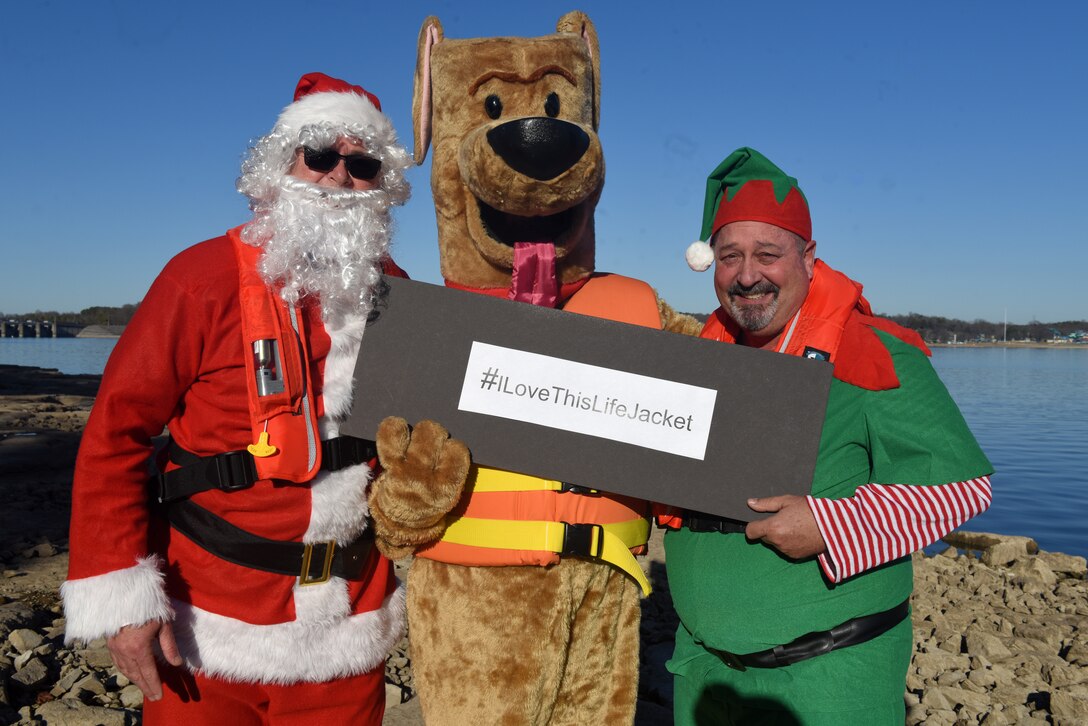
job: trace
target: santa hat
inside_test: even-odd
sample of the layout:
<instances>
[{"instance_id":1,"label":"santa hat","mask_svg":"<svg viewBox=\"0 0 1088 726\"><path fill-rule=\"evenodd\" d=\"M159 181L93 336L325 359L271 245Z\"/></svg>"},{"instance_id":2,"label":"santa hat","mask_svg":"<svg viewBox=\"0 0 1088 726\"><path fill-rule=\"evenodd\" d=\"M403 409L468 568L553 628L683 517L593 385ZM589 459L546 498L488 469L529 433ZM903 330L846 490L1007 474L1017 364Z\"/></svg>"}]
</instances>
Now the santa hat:
<instances>
[{"instance_id":1,"label":"santa hat","mask_svg":"<svg viewBox=\"0 0 1088 726\"><path fill-rule=\"evenodd\" d=\"M297 147L308 146L320 149L333 145L338 138L346 136L357 139L365 145L368 154L382 160L381 188L394 197L397 205L408 199L410 188L402 174L411 162L398 144L392 123L382 112L378 98L361 87L321 73L307 73L301 77L296 87L293 102L281 112L272 131L254 142L242 165L242 173L237 182L237 189L249 198L252 206L262 204L278 197L280 184L294 161Z\"/></svg>"},{"instance_id":2,"label":"santa hat","mask_svg":"<svg viewBox=\"0 0 1088 726\"><path fill-rule=\"evenodd\" d=\"M686 258L690 268L702 272L713 263L714 256L708 242L721 227L735 221L756 221L769 223L794 233L811 242L811 220L806 199L796 179L787 175L767 158L754 149L742 147L731 154L710 173L707 183L700 240L687 247Z\"/></svg>"},{"instance_id":3,"label":"santa hat","mask_svg":"<svg viewBox=\"0 0 1088 726\"><path fill-rule=\"evenodd\" d=\"M293 103L282 111L276 123L275 131L287 134L291 132L297 133L307 126L318 126L335 127L360 132L370 126L381 135L392 132L391 123L382 112L378 98L361 87L319 72L303 74L296 87Z\"/></svg>"}]
</instances>

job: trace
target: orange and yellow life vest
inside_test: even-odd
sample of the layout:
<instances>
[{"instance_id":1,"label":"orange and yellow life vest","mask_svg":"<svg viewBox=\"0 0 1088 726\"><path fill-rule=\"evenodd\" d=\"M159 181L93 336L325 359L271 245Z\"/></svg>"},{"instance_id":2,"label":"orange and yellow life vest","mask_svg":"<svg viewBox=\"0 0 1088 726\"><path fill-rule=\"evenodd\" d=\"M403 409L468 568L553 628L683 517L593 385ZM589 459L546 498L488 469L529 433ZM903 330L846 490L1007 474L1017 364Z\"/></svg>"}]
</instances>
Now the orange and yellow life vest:
<instances>
[{"instance_id":1,"label":"orange and yellow life vest","mask_svg":"<svg viewBox=\"0 0 1088 726\"><path fill-rule=\"evenodd\" d=\"M418 552L417 556L452 564L473 566L552 565L560 561L570 527L582 525L587 533L590 555L618 567L638 582L647 595L651 587L633 555L643 553L649 536L648 504L641 500L611 494L564 491L564 483L482 466L473 466L460 504L449 517L446 533L440 541ZM661 324L656 295L650 286L641 281L616 275L599 275L591 278L563 305L566 311L660 329Z\"/></svg>"}]
</instances>

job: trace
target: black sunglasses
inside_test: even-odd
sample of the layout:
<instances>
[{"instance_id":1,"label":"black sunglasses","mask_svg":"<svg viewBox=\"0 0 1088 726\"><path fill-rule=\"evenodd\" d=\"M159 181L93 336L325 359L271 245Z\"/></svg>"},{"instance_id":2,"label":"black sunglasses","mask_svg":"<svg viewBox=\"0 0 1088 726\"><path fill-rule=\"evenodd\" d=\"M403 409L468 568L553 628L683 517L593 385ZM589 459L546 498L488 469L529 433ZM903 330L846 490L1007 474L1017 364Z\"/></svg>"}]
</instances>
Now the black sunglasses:
<instances>
[{"instance_id":1,"label":"black sunglasses","mask_svg":"<svg viewBox=\"0 0 1088 726\"><path fill-rule=\"evenodd\" d=\"M317 150L307 147L303 147L303 156L305 165L310 169L317 172L326 173L334 169L342 159L345 163L345 167L349 175L358 181L372 181L381 170L381 160L362 154L356 154L342 155L331 149Z\"/></svg>"}]
</instances>

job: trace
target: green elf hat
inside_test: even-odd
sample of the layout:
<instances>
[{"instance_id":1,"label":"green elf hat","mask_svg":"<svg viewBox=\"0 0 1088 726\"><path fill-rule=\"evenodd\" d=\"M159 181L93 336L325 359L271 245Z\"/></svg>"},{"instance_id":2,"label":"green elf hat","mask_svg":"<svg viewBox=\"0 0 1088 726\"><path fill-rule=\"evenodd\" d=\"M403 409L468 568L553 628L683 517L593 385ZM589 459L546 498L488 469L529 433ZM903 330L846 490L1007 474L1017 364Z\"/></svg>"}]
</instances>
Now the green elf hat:
<instances>
[{"instance_id":1,"label":"green elf hat","mask_svg":"<svg viewBox=\"0 0 1088 726\"><path fill-rule=\"evenodd\" d=\"M697 271L706 270L713 262L714 256L708 242L721 227L734 221L758 221L772 224L797 234L811 242L811 222L807 201L795 178L789 176L759 152L748 147L742 147L731 154L712 171L707 180L702 227L700 239L687 248L686 257L689 267Z\"/></svg>"}]
</instances>

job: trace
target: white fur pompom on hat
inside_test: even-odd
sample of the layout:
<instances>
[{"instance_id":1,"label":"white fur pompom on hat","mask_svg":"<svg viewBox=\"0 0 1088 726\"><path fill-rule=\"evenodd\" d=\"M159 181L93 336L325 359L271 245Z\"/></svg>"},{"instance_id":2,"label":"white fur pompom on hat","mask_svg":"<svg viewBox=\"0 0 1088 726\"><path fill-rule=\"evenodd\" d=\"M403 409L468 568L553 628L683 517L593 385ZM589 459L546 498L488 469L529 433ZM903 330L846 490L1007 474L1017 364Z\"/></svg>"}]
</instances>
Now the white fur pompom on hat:
<instances>
[{"instance_id":1,"label":"white fur pompom on hat","mask_svg":"<svg viewBox=\"0 0 1088 726\"><path fill-rule=\"evenodd\" d=\"M714 254L712 249L709 244L703 241L695 241L686 250L685 256L688 266L694 271L701 272L706 270L713 264L714 258Z\"/></svg>"}]
</instances>

